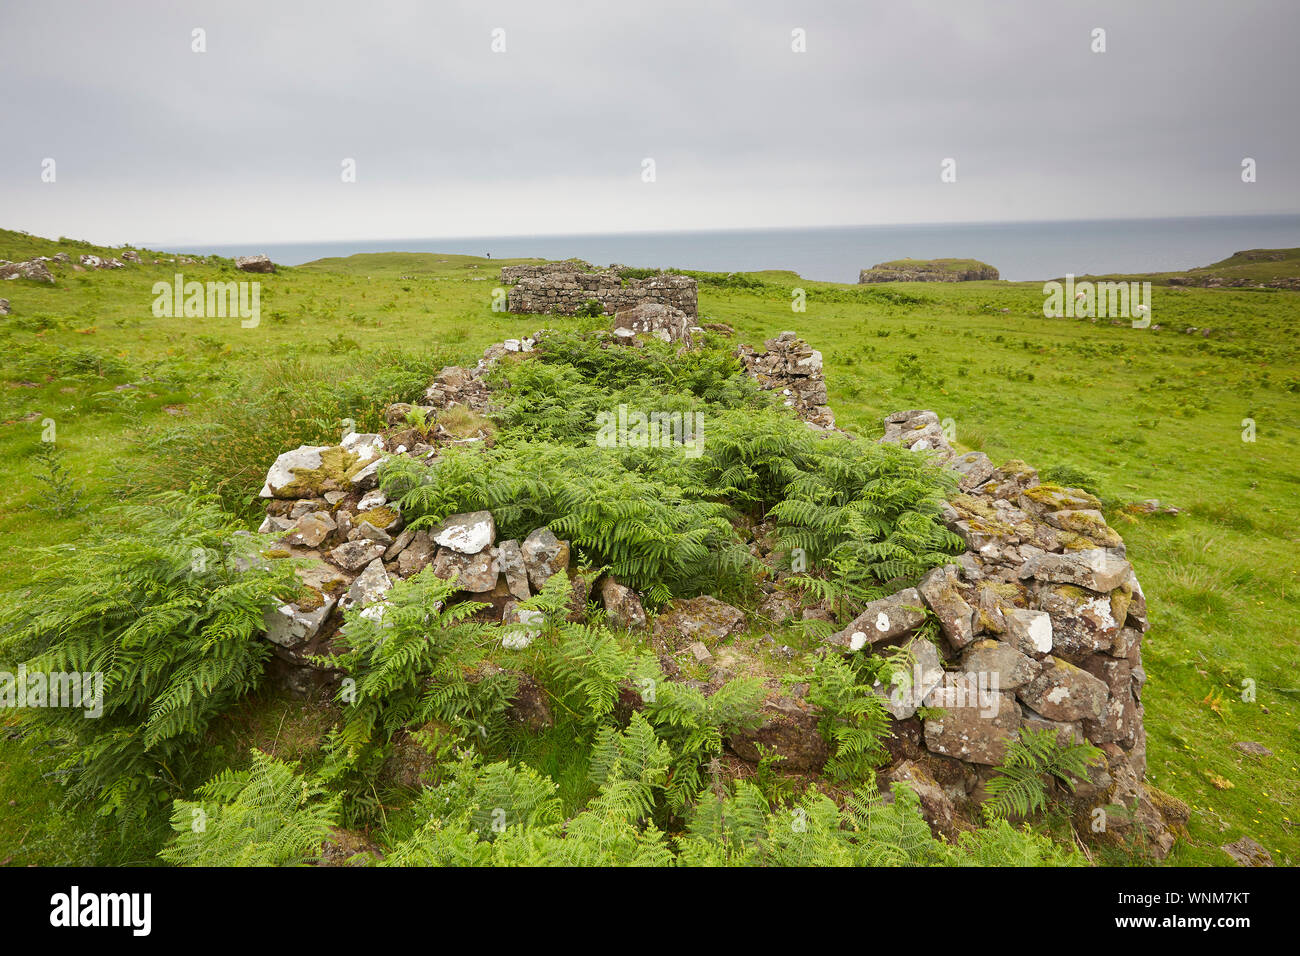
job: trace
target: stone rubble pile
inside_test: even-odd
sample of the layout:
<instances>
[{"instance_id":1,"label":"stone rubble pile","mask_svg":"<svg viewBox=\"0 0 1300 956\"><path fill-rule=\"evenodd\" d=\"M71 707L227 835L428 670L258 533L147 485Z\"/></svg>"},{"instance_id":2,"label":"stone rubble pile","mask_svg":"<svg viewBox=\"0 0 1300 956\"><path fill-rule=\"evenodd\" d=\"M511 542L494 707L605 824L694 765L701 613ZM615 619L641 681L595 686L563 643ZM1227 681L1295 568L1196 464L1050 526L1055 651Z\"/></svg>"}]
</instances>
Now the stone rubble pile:
<instances>
[{"instance_id":1,"label":"stone rubble pile","mask_svg":"<svg viewBox=\"0 0 1300 956\"><path fill-rule=\"evenodd\" d=\"M62 251L52 256L37 256L27 260L15 262L0 259L0 280L11 280L21 278L54 283L55 278L47 263L70 264L73 270L79 272L90 270L125 268L128 264L142 264L140 254L129 249L122 252L119 257L103 257L92 254L80 254L74 264L71 255ZM189 259L180 259L181 262L194 262ZM162 260L154 259L155 265Z\"/></svg>"}]
</instances>

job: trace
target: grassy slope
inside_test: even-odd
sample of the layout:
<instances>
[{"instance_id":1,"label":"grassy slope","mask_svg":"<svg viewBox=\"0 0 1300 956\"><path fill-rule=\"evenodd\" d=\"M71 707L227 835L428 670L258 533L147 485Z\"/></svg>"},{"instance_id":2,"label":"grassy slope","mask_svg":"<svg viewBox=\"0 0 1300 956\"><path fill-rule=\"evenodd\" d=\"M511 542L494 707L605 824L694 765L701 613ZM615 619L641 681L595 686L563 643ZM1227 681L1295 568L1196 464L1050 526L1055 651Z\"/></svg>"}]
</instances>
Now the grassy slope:
<instances>
[{"instance_id":1,"label":"grassy slope","mask_svg":"<svg viewBox=\"0 0 1300 956\"><path fill-rule=\"evenodd\" d=\"M1181 271L1133 275L1087 276L1094 279L1135 279L1148 280L1156 284L1167 284L1171 278L1181 278L1194 285L1213 278L1227 283L1233 280L1245 280L1250 283L1260 285L1278 279L1290 279L1300 276L1300 249L1256 249L1242 251L1213 264Z\"/></svg>"},{"instance_id":2,"label":"grassy slope","mask_svg":"<svg viewBox=\"0 0 1300 956\"><path fill-rule=\"evenodd\" d=\"M905 407L930 407L955 421L958 442L1000 460L1018 456L1039 467L1069 465L1092 472L1100 493L1117 503L1155 496L1187 510L1176 518L1111 519L1124 533L1153 610L1146 654L1150 774L1156 785L1193 805L1191 839L1171 858L1176 864L1226 864L1220 845L1250 834L1284 863L1300 860L1295 782L1300 756L1295 671L1300 659L1296 470L1288 454L1300 438L1296 344L1300 299L1296 293L1162 288L1152 311L1157 324L1233 330L1233 338L1196 337L1044 317L1039 284L893 284L888 291L797 280L809 293L807 313L791 313L790 273L771 272L759 293L701 287L701 319L728 322L751 343L793 327L824 353L831 401L843 426L874 436L883 413ZM169 264L81 274L63 271L58 284L4 283L14 313L0 321L7 366L0 402L0 452L14 478L0 507L0 569L11 586L26 580L34 547L74 541L115 498L117 462L138 454L130 442L131 428L164 420L166 405L199 408L216 393L218 375L240 376L284 355L324 356L340 348L436 343L468 359L492 341L566 320L493 314L489 301L503 261L446 255L385 253L325 261L263 277L261 326L242 330L237 320L154 319L151 284L175 271ZM59 795L38 764L0 729L0 862L129 862L149 858L142 845L115 845L81 813L51 811ZM78 519L54 520L31 510L36 488L31 458L44 416L57 421L60 444L91 509ZM279 746L287 727L311 727L302 707L266 695L214 732L215 752L232 759L252 745ZM193 372L175 393L142 388L138 399L113 398L112 385L139 379L154 360ZM117 375L68 375L51 367L44 351L55 344L124 363ZM553 734L524 747L543 763L569 767ZM1231 749L1236 740L1259 740L1276 754L1259 762ZM51 253L57 245L19 252L12 234L0 234L0 259ZM187 279L222 276L218 266L186 267ZM1241 442L1241 419L1257 421L1257 442ZM1257 702L1240 702L1241 681L1256 681Z\"/></svg>"}]
</instances>

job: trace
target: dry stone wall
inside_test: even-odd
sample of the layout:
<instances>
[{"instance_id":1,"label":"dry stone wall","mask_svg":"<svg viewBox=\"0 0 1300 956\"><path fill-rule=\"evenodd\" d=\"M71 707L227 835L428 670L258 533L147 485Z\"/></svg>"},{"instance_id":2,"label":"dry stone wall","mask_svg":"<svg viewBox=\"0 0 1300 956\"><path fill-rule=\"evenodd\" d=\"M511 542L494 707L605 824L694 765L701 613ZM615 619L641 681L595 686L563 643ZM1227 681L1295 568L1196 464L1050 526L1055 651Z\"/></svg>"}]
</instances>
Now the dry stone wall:
<instances>
[{"instance_id":1,"label":"dry stone wall","mask_svg":"<svg viewBox=\"0 0 1300 956\"><path fill-rule=\"evenodd\" d=\"M608 270L591 270L585 263L564 262L538 266L507 266L502 269L501 282L511 287L507 297L508 310L513 313L549 313L572 314L590 300L598 301L607 315L645 303L656 303L678 309L692 319L697 315L698 293L696 280L688 276L666 273L640 278L623 279L617 265Z\"/></svg>"},{"instance_id":2,"label":"dry stone wall","mask_svg":"<svg viewBox=\"0 0 1300 956\"><path fill-rule=\"evenodd\" d=\"M757 353L750 345L742 344L737 348L738 356L749 374L766 390L777 392L782 396L783 404L811 425L821 428L834 428L834 414L827 404L827 393L821 353L812 348L792 331L785 331L776 337L765 341L765 352Z\"/></svg>"},{"instance_id":3,"label":"dry stone wall","mask_svg":"<svg viewBox=\"0 0 1300 956\"><path fill-rule=\"evenodd\" d=\"M378 467L391 455L433 459L444 446L487 438L403 429L411 405L391 406L385 434L349 435L337 446L304 446L285 453L271 466L262 493L268 508L261 532L279 535L279 555L301 558L306 598L268 613L267 628L280 675L292 689L304 693L338 677L311 658L327 653L346 608L383 615L384 597L395 581L431 566L440 578L458 574L463 598L486 603L482 619L506 623L504 649L523 648L537 635L529 612L518 607L554 573L569 573L574 620L583 620L588 600L598 597L611 624L640 635L658 656L667 679L696 680L706 671L706 692L746 672L764 674L768 689L761 726L733 734L726 744L736 759L755 763L765 749L783 756L785 771L817 772L830 756L805 688L774 679L730 639L747 630L813 618L831 622L825 653L906 651L913 670L876 689L893 721L882 782L913 788L934 830L951 837L975 819L995 770L1022 729L1051 731L1059 741L1090 741L1105 755L1088 778L1058 793L1090 825L1100 810L1110 831L1141 833L1158 856L1168 853L1183 810L1145 785L1142 639L1149 626L1146 600L1120 536L1107 525L1098 500L1084 491L1042 483L1034 469L1016 460L997 466L982 452L959 453L948 443L936 412L918 409L889 415L881 441L924 454L956 473L957 490L944 507L942 520L966 545L965 551L915 584L870 604L852 621L837 620L831 606L800 607L800 594L785 588L767 522L740 528L755 556L772 566L756 610L745 612L708 596L673 602L656 615L651 629L639 595L610 576L588 581L572 567L570 543L541 526L521 539L500 540L490 511L451 515L437 528L415 531L405 526L400 506L376 487ZM782 333L761 354L744 345L737 350L748 371L766 388L790 390L792 411L828 432L825 440L858 440L835 429L826 407L820 355L791 333ZM475 368L445 367L425 394L425 411L461 406L482 414L493 407L483 375L503 354L528 352L544 338L543 333L490 347ZM533 728L550 721L545 694L530 677L522 680L515 710ZM637 346L611 333L606 348ZM930 619L938 620L937 641L924 637ZM639 707L636 691L629 686L623 704ZM778 658L790 650L771 644L766 652Z\"/></svg>"}]
</instances>

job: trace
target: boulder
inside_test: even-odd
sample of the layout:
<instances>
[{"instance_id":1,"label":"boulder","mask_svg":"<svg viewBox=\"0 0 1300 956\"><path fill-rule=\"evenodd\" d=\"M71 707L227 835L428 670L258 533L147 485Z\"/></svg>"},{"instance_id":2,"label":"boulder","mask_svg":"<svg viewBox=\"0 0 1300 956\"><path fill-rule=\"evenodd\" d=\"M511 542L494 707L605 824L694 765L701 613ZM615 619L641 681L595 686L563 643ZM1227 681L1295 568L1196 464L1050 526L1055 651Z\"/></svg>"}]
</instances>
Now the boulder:
<instances>
[{"instance_id":1,"label":"boulder","mask_svg":"<svg viewBox=\"0 0 1300 956\"><path fill-rule=\"evenodd\" d=\"M977 613L963 597L959 589L958 565L952 564L930 570L917 585L917 590L925 602L938 618L942 633L957 650L964 647L974 639L976 627Z\"/></svg>"},{"instance_id":2,"label":"boulder","mask_svg":"<svg viewBox=\"0 0 1300 956\"><path fill-rule=\"evenodd\" d=\"M412 534L407 544L396 555L396 559L399 573L404 576L409 576L417 573L427 567L433 559L436 549L431 536L428 531L421 530Z\"/></svg>"},{"instance_id":3,"label":"boulder","mask_svg":"<svg viewBox=\"0 0 1300 956\"><path fill-rule=\"evenodd\" d=\"M887 687L877 682L873 687L873 691L885 700L885 708L897 721L912 717L925 699L944 679L944 672L938 652L933 643L922 638L915 638L905 646L914 663L910 674L894 674L893 682Z\"/></svg>"},{"instance_id":4,"label":"boulder","mask_svg":"<svg viewBox=\"0 0 1300 956\"><path fill-rule=\"evenodd\" d=\"M281 497L280 492L298 481L298 471L316 471L322 467L322 453L328 451L331 446L311 446L305 445L279 455L268 471L260 497Z\"/></svg>"},{"instance_id":5,"label":"boulder","mask_svg":"<svg viewBox=\"0 0 1300 956\"><path fill-rule=\"evenodd\" d=\"M1017 737L1022 721L1020 709L1011 693L993 691L968 675L948 673L925 701L925 706L944 709L943 716L928 717L924 722L925 747L931 752L948 756L970 763L997 765L1003 761L1007 745Z\"/></svg>"},{"instance_id":6,"label":"boulder","mask_svg":"<svg viewBox=\"0 0 1300 956\"><path fill-rule=\"evenodd\" d=\"M1127 560L1115 556L1105 549L1096 549L1059 553L1045 553L1034 554L1019 568L1018 575L1022 580L1030 578L1041 581L1070 584L1098 592L1109 592L1124 583L1132 571L1131 565Z\"/></svg>"},{"instance_id":7,"label":"boulder","mask_svg":"<svg viewBox=\"0 0 1300 956\"><path fill-rule=\"evenodd\" d=\"M275 272L275 266L268 256L261 254L256 255L235 257L236 268L241 271L253 273L269 274Z\"/></svg>"},{"instance_id":8,"label":"boulder","mask_svg":"<svg viewBox=\"0 0 1300 956\"><path fill-rule=\"evenodd\" d=\"M1032 658L1022 653L1010 644L995 640L982 640L968 647L962 658L962 669L969 673L987 675L991 686L1001 690L1013 690L1027 683L1039 674L1042 666Z\"/></svg>"},{"instance_id":9,"label":"boulder","mask_svg":"<svg viewBox=\"0 0 1300 956\"><path fill-rule=\"evenodd\" d=\"M529 646L540 634L545 621L544 614L540 611L526 608L510 607L504 616L503 623L506 627L502 643L506 649L523 649Z\"/></svg>"},{"instance_id":10,"label":"boulder","mask_svg":"<svg viewBox=\"0 0 1300 956\"><path fill-rule=\"evenodd\" d=\"M532 589L536 592L540 591L548 579L558 572L567 570L570 556L570 550L568 541L557 539L548 527L541 527L530 533L521 544L520 549Z\"/></svg>"},{"instance_id":11,"label":"boulder","mask_svg":"<svg viewBox=\"0 0 1300 956\"><path fill-rule=\"evenodd\" d=\"M1116 608L1118 591L1111 595L1100 594L1072 585L1040 585L1033 599L1039 610L1047 612L1052 619L1053 653L1057 656L1080 660L1094 653L1108 650L1121 629L1123 613Z\"/></svg>"},{"instance_id":12,"label":"boulder","mask_svg":"<svg viewBox=\"0 0 1300 956\"><path fill-rule=\"evenodd\" d=\"M984 452L969 452L955 457L948 461L946 466L959 474L959 489L965 491L975 488L994 475L996 468Z\"/></svg>"},{"instance_id":13,"label":"boulder","mask_svg":"<svg viewBox=\"0 0 1300 956\"><path fill-rule=\"evenodd\" d=\"M476 555L493 544L496 532L494 519L490 511L475 512L450 515L436 528L431 531L432 538L438 545L464 555Z\"/></svg>"},{"instance_id":14,"label":"boulder","mask_svg":"<svg viewBox=\"0 0 1300 956\"><path fill-rule=\"evenodd\" d=\"M345 608L356 606L364 608L379 603L392 586L392 582L383 565L381 557L375 557L352 583L340 604Z\"/></svg>"},{"instance_id":15,"label":"boulder","mask_svg":"<svg viewBox=\"0 0 1300 956\"><path fill-rule=\"evenodd\" d=\"M1053 650L1053 628L1051 616L1047 611L1011 607L1003 610L1003 619L1007 629L999 636L1024 654L1032 656L1040 656Z\"/></svg>"},{"instance_id":16,"label":"boulder","mask_svg":"<svg viewBox=\"0 0 1300 956\"><path fill-rule=\"evenodd\" d=\"M513 538L500 543L497 549L497 557L501 571L505 578L510 593L518 600L527 600L531 595L528 573L519 542Z\"/></svg>"},{"instance_id":17,"label":"boulder","mask_svg":"<svg viewBox=\"0 0 1300 956\"><path fill-rule=\"evenodd\" d=\"M827 638L827 643L839 648L856 651L868 645L901 637L911 632L923 622L925 605L917 588L908 588L895 594L870 603L847 627Z\"/></svg>"},{"instance_id":18,"label":"boulder","mask_svg":"<svg viewBox=\"0 0 1300 956\"><path fill-rule=\"evenodd\" d=\"M645 627L648 621L637 592L619 583L612 575L606 575L601 581L599 589L607 619L612 626L628 630Z\"/></svg>"},{"instance_id":19,"label":"boulder","mask_svg":"<svg viewBox=\"0 0 1300 956\"><path fill-rule=\"evenodd\" d=\"M386 547L380 543L363 539L355 541L348 541L337 547L328 553L330 560L341 567L351 571L356 571L368 565L373 561L382 557Z\"/></svg>"},{"instance_id":20,"label":"boulder","mask_svg":"<svg viewBox=\"0 0 1300 956\"><path fill-rule=\"evenodd\" d=\"M316 608L303 608L299 604L279 602L265 612L266 638L272 642L287 649L295 649L309 642L320 630L334 608L335 600L328 596Z\"/></svg>"},{"instance_id":21,"label":"boulder","mask_svg":"<svg viewBox=\"0 0 1300 956\"><path fill-rule=\"evenodd\" d=\"M338 525L328 511L313 511L299 517L284 541L291 546L314 548L321 544Z\"/></svg>"},{"instance_id":22,"label":"boulder","mask_svg":"<svg viewBox=\"0 0 1300 956\"><path fill-rule=\"evenodd\" d=\"M449 579L456 575L458 589L474 594L493 591L499 576L499 567L493 552L486 549L476 554L468 555L449 547L441 547L437 552L433 562L434 574L440 578Z\"/></svg>"}]
</instances>

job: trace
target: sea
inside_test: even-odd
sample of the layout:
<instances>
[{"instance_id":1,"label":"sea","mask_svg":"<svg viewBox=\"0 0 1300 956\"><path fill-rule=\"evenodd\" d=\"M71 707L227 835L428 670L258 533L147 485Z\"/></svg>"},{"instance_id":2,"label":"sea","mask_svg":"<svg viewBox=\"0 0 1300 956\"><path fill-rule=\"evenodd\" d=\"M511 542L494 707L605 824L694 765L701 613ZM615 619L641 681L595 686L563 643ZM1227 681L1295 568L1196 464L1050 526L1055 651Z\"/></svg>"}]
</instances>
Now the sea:
<instances>
[{"instance_id":1,"label":"sea","mask_svg":"<svg viewBox=\"0 0 1300 956\"><path fill-rule=\"evenodd\" d=\"M1246 249L1300 247L1300 214L1099 220L848 226L699 231L446 238L420 238L205 246L192 251L230 256L263 253L285 266L367 252L423 252L488 256L495 258L583 259L591 263L728 272L788 269L809 280L856 283L860 269L899 258L973 258L995 266L1006 281L1047 280L1067 275L1162 272L1207 265Z\"/></svg>"}]
</instances>

